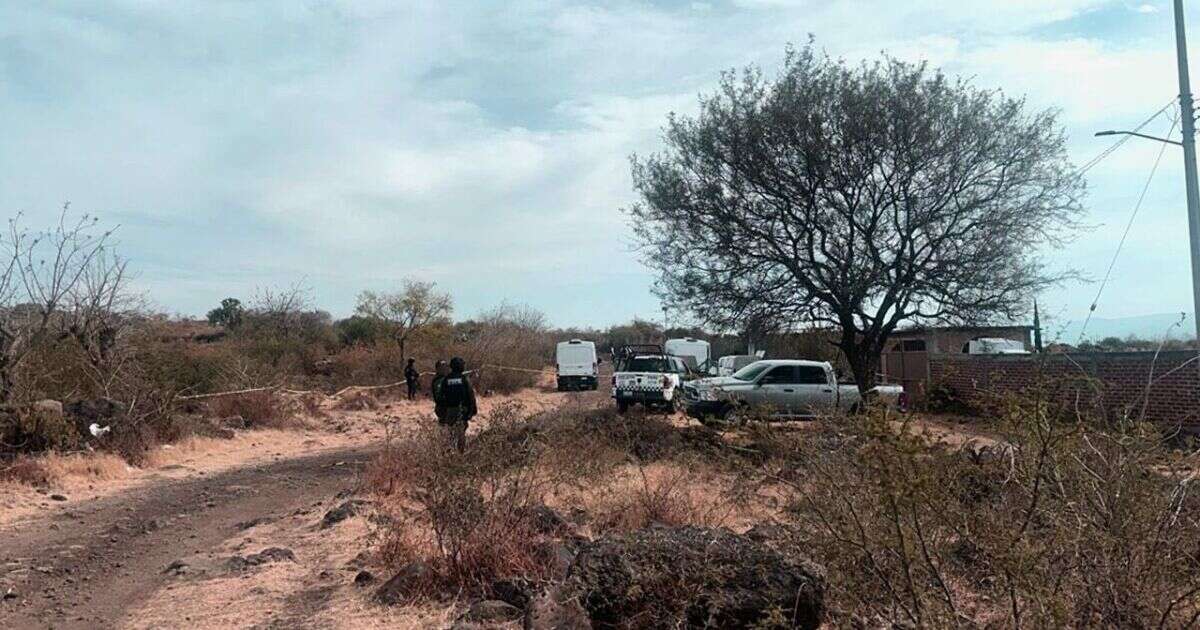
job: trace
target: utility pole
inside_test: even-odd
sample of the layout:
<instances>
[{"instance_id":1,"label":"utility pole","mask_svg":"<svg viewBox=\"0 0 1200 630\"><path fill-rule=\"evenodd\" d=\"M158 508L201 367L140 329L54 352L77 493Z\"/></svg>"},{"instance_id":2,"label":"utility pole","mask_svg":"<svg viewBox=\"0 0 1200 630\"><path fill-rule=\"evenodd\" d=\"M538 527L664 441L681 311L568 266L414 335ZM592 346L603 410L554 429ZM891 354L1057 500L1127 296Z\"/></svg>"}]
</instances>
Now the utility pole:
<instances>
[{"instance_id":1,"label":"utility pole","mask_svg":"<svg viewBox=\"0 0 1200 630\"><path fill-rule=\"evenodd\" d=\"M1196 147L1195 138L1195 116L1190 86L1183 4L1183 0L1174 0L1174 10L1180 94L1180 104L1182 123L1182 142L1184 155L1188 217L1189 226L1192 278L1193 282L1194 314L1197 347L1200 348L1200 187L1197 180Z\"/></svg>"}]
</instances>

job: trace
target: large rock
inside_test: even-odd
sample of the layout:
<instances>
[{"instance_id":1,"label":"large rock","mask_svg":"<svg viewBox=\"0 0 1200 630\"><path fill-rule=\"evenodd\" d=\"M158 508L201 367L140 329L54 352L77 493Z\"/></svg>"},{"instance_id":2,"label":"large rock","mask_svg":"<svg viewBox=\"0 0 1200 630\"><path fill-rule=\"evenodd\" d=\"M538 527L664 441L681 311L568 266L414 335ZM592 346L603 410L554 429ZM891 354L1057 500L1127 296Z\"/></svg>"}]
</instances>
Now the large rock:
<instances>
[{"instance_id":1,"label":"large rock","mask_svg":"<svg viewBox=\"0 0 1200 630\"><path fill-rule=\"evenodd\" d=\"M327 512L322 519L320 526L323 529L327 529L353 516L360 514L366 507L370 505L369 501L357 499L351 499L344 502Z\"/></svg>"},{"instance_id":2,"label":"large rock","mask_svg":"<svg viewBox=\"0 0 1200 630\"><path fill-rule=\"evenodd\" d=\"M296 562L295 554L289 549L280 547L269 547L258 553L245 556L235 555L229 558L226 563L226 567L231 571L237 572L268 564L287 561Z\"/></svg>"},{"instance_id":3,"label":"large rock","mask_svg":"<svg viewBox=\"0 0 1200 630\"><path fill-rule=\"evenodd\" d=\"M824 569L797 554L721 529L652 527L623 536L602 539L585 546L578 555L559 601L578 600L596 628L616 628L632 618L659 619L666 626L738 628L782 627L817 629L824 615Z\"/></svg>"},{"instance_id":4,"label":"large rock","mask_svg":"<svg viewBox=\"0 0 1200 630\"><path fill-rule=\"evenodd\" d=\"M483 600L473 604L462 617L463 621L478 623L500 623L519 620L524 616L522 610L506 602L498 600Z\"/></svg>"},{"instance_id":5,"label":"large rock","mask_svg":"<svg viewBox=\"0 0 1200 630\"><path fill-rule=\"evenodd\" d=\"M526 625L527 630L592 630L593 626L586 611L576 597L566 594L559 588L554 588L540 594L530 602L527 610Z\"/></svg>"},{"instance_id":6,"label":"large rock","mask_svg":"<svg viewBox=\"0 0 1200 630\"><path fill-rule=\"evenodd\" d=\"M90 436L89 427L93 423L103 426L111 426L114 420L121 418L126 412L126 406L121 402L106 398L73 401L62 405L62 411L70 421L81 436Z\"/></svg>"},{"instance_id":7,"label":"large rock","mask_svg":"<svg viewBox=\"0 0 1200 630\"><path fill-rule=\"evenodd\" d=\"M413 562L406 565L376 591L374 597L380 603L386 605L396 605L410 601L416 596L431 589L436 576L432 570L427 564L420 562Z\"/></svg>"}]
</instances>

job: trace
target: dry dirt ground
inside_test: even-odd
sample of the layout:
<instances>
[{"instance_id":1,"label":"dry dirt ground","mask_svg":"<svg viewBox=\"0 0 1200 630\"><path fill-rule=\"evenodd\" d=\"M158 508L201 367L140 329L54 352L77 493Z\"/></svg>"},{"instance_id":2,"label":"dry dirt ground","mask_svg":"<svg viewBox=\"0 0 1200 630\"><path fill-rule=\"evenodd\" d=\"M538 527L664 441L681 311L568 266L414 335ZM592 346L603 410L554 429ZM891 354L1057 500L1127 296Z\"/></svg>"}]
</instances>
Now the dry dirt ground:
<instances>
[{"instance_id":1,"label":"dry dirt ground","mask_svg":"<svg viewBox=\"0 0 1200 630\"><path fill-rule=\"evenodd\" d=\"M360 470L379 444L388 425L397 433L432 420L429 401L401 402L363 410L328 409L327 416L298 431L244 431L231 440L195 440L159 450L147 468L131 468L119 460L88 455L53 461L61 475L54 487L40 492L12 485L0 489L0 628L305 628L443 627L452 611L438 608L390 610L367 604L366 589L352 582L363 562L355 556L369 547L370 523L358 515L323 529L322 517L356 491ZM516 401L530 412L565 405L591 405L602 399L595 394L562 394L544 389L481 399L481 417L497 404ZM270 548L287 549L283 552L254 555Z\"/></svg>"},{"instance_id":2,"label":"dry dirt ground","mask_svg":"<svg viewBox=\"0 0 1200 630\"><path fill-rule=\"evenodd\" d=\"M390 609L371 604L368 595L387 575L365 551L373 548L369 510L324 527L325 514L356 495L360 472L389 429L396 435L433 420L429 401L397 401L371 409L339 409L332 404L300 430L240 431L232 440L198 439L159 449L145 468L134 468L111 456L57 456L47 463L57 473L54 487L38 491L21 485L0 487L0 628L446 628L460 612L450 605ZM611 405L604 392L560 394L545 386L516 394L482 399L481 419L496 405L518 403L529 413L566 406ZM953 442L988 439L955 425L921 419L911 427ZM739 529L750 515L723 515L721 524ZM364 568L375 573L373 581L357 586L355 578Z\"/></svg>"}]
</instances>

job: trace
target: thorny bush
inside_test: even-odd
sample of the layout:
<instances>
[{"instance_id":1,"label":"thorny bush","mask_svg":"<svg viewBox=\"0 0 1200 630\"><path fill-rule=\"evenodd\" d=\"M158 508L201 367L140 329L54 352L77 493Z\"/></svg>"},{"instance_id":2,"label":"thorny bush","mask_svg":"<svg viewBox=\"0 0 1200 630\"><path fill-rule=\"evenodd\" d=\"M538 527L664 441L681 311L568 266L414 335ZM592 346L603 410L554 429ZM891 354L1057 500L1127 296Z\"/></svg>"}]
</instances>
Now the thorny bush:
<instances>
[{"instance_id":1,"label":"thorny bush","mask_svg":"<svg viewBox=\"0 0 1200 630\"><path fill-rule=\"evenodd\" d=\"M884 412L825 422L800 436L762 429L757 437L775 456L747 471L787 489L796 532L815 559L828 568L831 618L838 626L973 627L1084 627L1173 628L1194 626L1200 616L1200 510L1190 485L1194 456L1164 447L1164 437L1151 426L1136 423L1108 425L1058 416L1036 399L1011 401L995 428L998 440L953 447Z\"/></svg>"},{"instance_id":2,"label":"thorny bush","mask_svg":"<svg viewBox=\"0 0 1200 630\"><path fill-rule=\"evenodd\" d=\"M406 437L389 437L383 452L366 471L366 485L379 496L390 521L383 535L383 556L397 566L415 561L426 562L441 580L413 597L438 593L485 592L495 578L515 576L536 581L550 578L554 559L546 544L556 532L546 532L539 516L549 496L589 489L607 480L616 467L658 460L680 451L674 428L658 417L623 417L610 410L575 410L526 415L519 403L499 405L482 421L487 427L469 440L465 456L451 449L449 439L432 421ZM665 481L646 481L637 504L641 512L669 517L677 513L682 499L673 492L683 486Z\"/></svg>"}]
</instances>

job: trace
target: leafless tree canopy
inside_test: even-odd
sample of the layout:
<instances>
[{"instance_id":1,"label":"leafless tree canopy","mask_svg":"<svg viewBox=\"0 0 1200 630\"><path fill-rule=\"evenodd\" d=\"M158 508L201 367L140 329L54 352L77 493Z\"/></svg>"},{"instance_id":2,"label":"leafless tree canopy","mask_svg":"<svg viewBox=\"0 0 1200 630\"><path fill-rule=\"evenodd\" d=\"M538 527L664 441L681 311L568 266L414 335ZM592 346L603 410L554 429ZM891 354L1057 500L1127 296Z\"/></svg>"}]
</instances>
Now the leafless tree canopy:
<instances>
[{"instance_id":1,"label":"leafless tree canopy","mask_svg":"<svg viewBox=\"0 0 1200 630\"><path fill-rule=\"evenodd\" d=\"M646 158L633 158L633 179L642 199L628 210L648 262L659 274L658 290L664 300L724 329L740 329L746 316L774 313L777 320L840 328L840 343L861 385L871 386L881 345L900 323L958 323L1015 318L1025 310L1030 294L1057 279L1037 257L1038 246L1061 241L1075 225L1084 186L1066 161L1063 134L1053 112L1029 112L1024 101L977 88L928 68L891 59L855 68L814 52L811 46L789 52L779 78L769 81L756 69L726 74L716 94L702 98L696 117L672 116L664 130L665 151Z\"/></svg>"},{"instance_id":2,"label":"leafless tree canopy","mask_svg":"<svg viewBox=\"0 0 1200 630\"><path fill-rule=\"evenodd\" d=\"M87 215L73 216L65 204L56 225L43 231L31 231L22 224L20 215L10 220L6 233L0 237L0 400L7 400L13 393L14 375L27 356L38 347L55 340L73 339L79 343L94 368L102 368L109 358L109 353L136 308L137 297L128 291L128 277L124 260L116 256L110 249L111 231L99 231L97 218Z\"/></svg>"}]
</instances>

